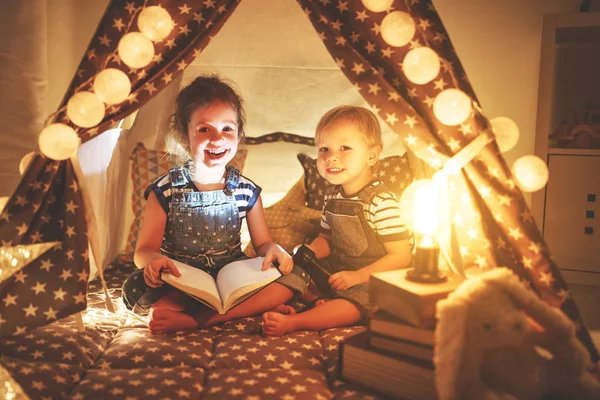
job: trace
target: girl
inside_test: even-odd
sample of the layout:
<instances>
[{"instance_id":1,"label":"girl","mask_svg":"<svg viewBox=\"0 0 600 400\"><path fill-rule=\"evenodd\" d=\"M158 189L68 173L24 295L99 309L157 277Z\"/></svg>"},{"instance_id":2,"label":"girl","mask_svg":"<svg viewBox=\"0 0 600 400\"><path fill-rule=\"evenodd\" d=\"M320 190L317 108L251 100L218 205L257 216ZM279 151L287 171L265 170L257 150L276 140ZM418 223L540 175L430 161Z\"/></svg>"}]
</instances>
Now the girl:
<instances>
[{"instance_id":1,"label":"girl","mask_svg":"<svg viewBox=\"0 0 600 400\"><path fill-rule=\"evenodd\" d=\"M128 278L123 285L123 300L130 310L136 305L145 310L152 306L149 328L152 333L161 334L207 326L233 319L261 313L289 301L294 295L304 293L308 285L308 276L301 268L294 266L290 256L279 246L272 242L265 220L260 194L261 188L240 174L236 168L227 165L233 158L244 135L245 117L241 98L234 89L216 76L200 76L179 93L171 120L171 131L167 139L168 151L188 161L161 177L147 188L145 194L147 202L133 260L139 269ZM246 218L252 242L258 256L265 256L263 270L270 267L276 260L283 276L224 315L205 309L198 310L198 304L186 295L164 284L160 277L161 270L165 269L176 276L181 276L170 257L203 270L214 276L226 264L245 257L241 250L240 230L243 217ZM287 310L287 306L279 306L278 311Z\"/></svg>"}]
</instances>

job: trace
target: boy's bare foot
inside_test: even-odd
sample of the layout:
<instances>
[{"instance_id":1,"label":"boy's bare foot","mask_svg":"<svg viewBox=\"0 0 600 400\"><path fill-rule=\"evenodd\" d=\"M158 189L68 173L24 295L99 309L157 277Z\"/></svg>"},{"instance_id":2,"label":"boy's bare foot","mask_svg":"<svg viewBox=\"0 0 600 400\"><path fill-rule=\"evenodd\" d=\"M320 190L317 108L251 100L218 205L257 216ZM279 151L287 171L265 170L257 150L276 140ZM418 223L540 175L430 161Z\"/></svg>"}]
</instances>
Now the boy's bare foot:
<instances>
[{"instance_id":1,"label":"boy's bare foot","mask_svg":"<svg viewBox=\"0 0 600 400\"><path fill-rule=\"evenodd\" d=\"M289 305L283 304L280 305L270 310L270 312L277 312L277 313L289 315L290 314L295 314L296 312L295 308Z\"/></svg>"},{"instance_id":2,"label":"boy's bare foot","mask_svg":"<svg viewBox=\"0 0 600 400\"><path fill-rule=\"evenodd\" d=\"M295 326L292 315L287 315L275 312L267 312L263 314L263 322L262 331L264 336L281 336L287 333L291 332L295 330Z\"/></svg>"},{"instance_id":3,"label":"boy's bare foot","mask_svg":"<svg viewBox=\"0 0 600 400\"><path fill-rule=\"evenodd\" d=\"M151 318L148 326L151 333L154 334L166 334L198 328L199 324L197 320L191 315L180 311L176 311L162 308L152 309Z\"/></svg>"}]
</instances>

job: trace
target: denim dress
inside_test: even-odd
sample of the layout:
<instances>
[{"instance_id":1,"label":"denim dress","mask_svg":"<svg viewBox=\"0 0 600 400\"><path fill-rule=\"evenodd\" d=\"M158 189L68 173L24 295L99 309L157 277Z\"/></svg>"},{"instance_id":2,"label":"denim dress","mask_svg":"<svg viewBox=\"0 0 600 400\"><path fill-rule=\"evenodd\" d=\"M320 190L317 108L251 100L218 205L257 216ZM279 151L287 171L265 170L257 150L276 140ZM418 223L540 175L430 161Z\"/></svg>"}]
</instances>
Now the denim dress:
<instances>
[{"instance_id":1,"label":"denim dress","mask_svg":"<svg viewBox=\"0 0 600 400\"><path fill-rule=\"evenodd\" d=\"M228 263L248 257L241 251L241 237L240 232L242 220L240 216L234 193L240 182L240 172L230 165L227 169L224 189L204 192L198 191L190 180L186 166L170 169L171 197L164 235L160 252L168 257L203 270L215 278L220 269ZM122 297L127 308L132 309L137 305L142 311L147 310L170 290L175 290L166 284L158 288L151 288L144 282L143 269L139 269L130 275L123 284ZM306 291L309 281L307 273L295 265L291 273L281 277L276 281L292 290L297 295L301 295Z\"/></svg>"},{"instance_id":2,"label":"denim dress","mask_svg":"<svg viewBox=\"0 0 600 400\"><path fill-rule=\"evenodd\" d=\"M332 274L343 271L356 271L384 257L387 253L383 244L378 238L376 233L370 226L366 218L365 213L368 209L377 195L390 190L383 185L372 186L368 185L357 194L358 199L344 199L334 198L329 200L324 207L324 215L331 230L331 254L327 259L321 260L324 267L329 269ZM344 290L334 291L332 298L341 298L349 301L356 305L361 312L364 318L368 317L376 310L376 306L369 302L369 283L361 283ZM337 186L331 189L330 193L337 194L342 188Z\"/></svg>"}]
</instances>

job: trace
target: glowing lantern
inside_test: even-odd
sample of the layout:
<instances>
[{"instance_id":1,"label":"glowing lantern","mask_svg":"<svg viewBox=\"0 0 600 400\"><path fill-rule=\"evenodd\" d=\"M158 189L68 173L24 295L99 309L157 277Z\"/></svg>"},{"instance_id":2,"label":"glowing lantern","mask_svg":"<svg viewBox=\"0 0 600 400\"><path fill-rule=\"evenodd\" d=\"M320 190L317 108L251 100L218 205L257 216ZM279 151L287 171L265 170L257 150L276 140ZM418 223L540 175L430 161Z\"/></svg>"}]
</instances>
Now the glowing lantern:
<instances>
[{"instance_id":1,"label":"glowing lantern","mask_svg":"<svg viewBox=\"0 0 600 400\"><path fill-rule=\"evenodd\" d=\"M385 42L392 46L397 47L406 45L414 36L416 28L414 22L408 13L401 11L394 11L385 16L381 24L381 35Z\"/></svg>"},{"instance_id":2,"label":"glowing lantern","mask_svg":"<svg viewBox=\"0 0 600 400\"><path fill-rule=\"evenodd\" d=\"M154 56L154 46L151 40L141 33L137 32L132 32L123 36L120 41L118 47L118 54L122 61L131 68L141 68L147 66L152 60Z\"/></svg>"},{"instance_id":3,"label":"glowing lantern","mask_svg":"<svg viewBox=\"0 0 600 400\"><path fill-rule=\"evenodd\" d=\"M174 23L168 11L159 6L151 6L143 9L140 13L138 18L137 25L141 33L151 40L154 41L159 41L167 37L174 27Z\"/></svg>"},{"instance_id":4,"label":"glowing lantern","mask_svg":"<svg viewBox=\"0 0 600 400\"><path fill-rule=\"evenodd\" d=\"M512 170L518 185L524 192L534 192L543 188L547 182L549 177L549 173L546 162L537 156L531 155L528 155L521 157L514 162Z\"/></svg>"},{"instance_id":5,"label":"glowing lantern","mask_svg":"<svg viewBox=\"0 0 600 400\"><path fill-rule=\"evenodd\" d=\"M120 103L127 99L131 91L131 83L127 75L121 70L113 68L107 68L98 73L94 81L93 88L96 95L101 101L109 105Z\"/></svg>"},{"instance_id":6,"label":"glowing lantern","mask_svg":"<svg viewBox=\"0 0 600 400\"><path fill-rule=\"evenodd\" d=\"M363 6L370 11L371 11L376 13L385 11L390 8L393 2L393 0L362 0Z\"/></svg>"},{"instance_id":7,"label":"glowing lantern","mask_svg":"<svg viewBox=\"0 0 600 400\"><path fill-rule=\"evenodd\" d=\"M33 158L35 154L35 152L29 152L22 158L19 165L19 169L20 175L23 175L27 169Z\"/></svg>"},{"instance_id":8,"label":"glowing lantern","mask_svg":"<svg viewBox=\"0 0 600 400\"><path fill-rule=\"evenodd\" d=\"M79 146L80 140L75 130L67 125L59 123L54 123L44 128L40 134L38 140L38 144L41 151L45 156L54 160L64 160L71 157L75 152Z\"/></svg>"},{"instance_id":9,"label":"glowing lantern","mask_svg":"<svg viewBox=\"0 0 600 400\"><path fill-rule=\"evenodd\" d=\"M456 89L446 89L437 95L434 101L433 108L434 113L437 119L442 123L449 126L455 126L464 122L469 116L471 114L472 106L470 97L460 90Z\"/></svg>"},{"instance_id":10,"label":"glowing lantern","mask_svg":"<svg viewBox=\"0 0 600 400\"><path fill-rule=\"evenodd\" d=\"M403 61L402 66L403 71L409 81L416 84L425 84L432 81L438 74L440 70L440 60L435 51L427 47L418 47L409 51L406 55Z\"/></svg>"},{"instance_id":11,"label":"glowing lantern","mask_svg":"<svg viewBox=\"0 0 600 400\"><path fill-rule=\"evenodd\" d=\"M415 181L406 188L403 193L400 200L400 206L403 218L407 226L414 232L427 236L431 236L437 231L439 223L439 195L432 181L428 179L424 179Z\"/></svg>"},{"instance_id":12,"label":"glowing lantern","mask_svg":"<svg viewBox=\"0 0 600 400\"><path fill-rule=\"evenodd\" d=\"M495 135L499 148L501 152L505 152L513 148L517 144L520 134L519 129L517 125L514 121L509 118L505 117L498 117L491 120L492 129Z\"/></svg>"}]
</instances>

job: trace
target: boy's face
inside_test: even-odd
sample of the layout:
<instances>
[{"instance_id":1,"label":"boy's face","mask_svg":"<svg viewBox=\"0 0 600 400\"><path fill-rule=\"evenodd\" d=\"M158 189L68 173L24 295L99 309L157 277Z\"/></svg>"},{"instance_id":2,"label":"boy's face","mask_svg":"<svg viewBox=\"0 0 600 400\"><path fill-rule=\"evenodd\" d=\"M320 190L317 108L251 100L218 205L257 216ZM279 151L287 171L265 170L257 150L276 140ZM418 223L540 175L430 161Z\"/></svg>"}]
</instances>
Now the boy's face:
<instances>
[{"instance_id":1,"label":"boy's face","mask_svg":"<svg viewBox=\"0 0 600 400\"><path fill-rule=\"evenodd\" d=\"M330 183L336 185L341 185L347 195L355 194L373 179L372 167L376 164L381 149L377 146L369 147L363 134L353 122L340 121L332 126L320 135L316 144L318 151L317 167L320 175Z\"/></svg>"}]
</instances>

